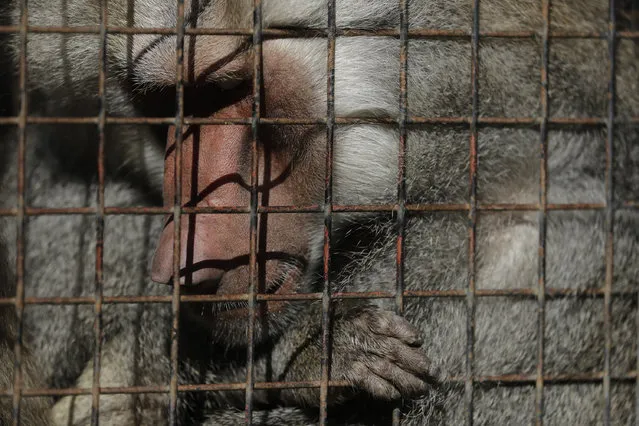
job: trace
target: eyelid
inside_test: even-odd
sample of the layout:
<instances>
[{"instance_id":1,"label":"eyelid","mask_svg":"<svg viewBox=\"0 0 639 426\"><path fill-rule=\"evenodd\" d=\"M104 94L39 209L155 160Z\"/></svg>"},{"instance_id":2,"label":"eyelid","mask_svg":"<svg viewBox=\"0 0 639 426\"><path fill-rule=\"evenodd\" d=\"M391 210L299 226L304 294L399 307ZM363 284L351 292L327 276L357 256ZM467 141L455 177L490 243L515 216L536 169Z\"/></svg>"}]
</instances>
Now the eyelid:
<instances>
[{"instance_id":1,"label":"eyelid","mask_svg":"<svg viewBox=\"0 0 639 426\"><path fill-rule=\"evenodd\" d=\"M226 79L222 79L217 82L217 84L221 89L226 90L231 90L236 88L243 83L244 83L244 80L236 78L230 78Z\"/></svg>"},{"instance_id":2,"label":"eyelid","mask_svg":"<svg viewBox=\"0 0 639 426\"><path fill-rule=\"evenodd\" d=\"M184 112L186 116L201 117L205 118L211 116L216 112L226 107L234 104L246 98L250 93L250 83L246 81L241 81L229 89L222 87L217 83L210 83L186 86L184 93Z\"/></svg>"}]
</instances>

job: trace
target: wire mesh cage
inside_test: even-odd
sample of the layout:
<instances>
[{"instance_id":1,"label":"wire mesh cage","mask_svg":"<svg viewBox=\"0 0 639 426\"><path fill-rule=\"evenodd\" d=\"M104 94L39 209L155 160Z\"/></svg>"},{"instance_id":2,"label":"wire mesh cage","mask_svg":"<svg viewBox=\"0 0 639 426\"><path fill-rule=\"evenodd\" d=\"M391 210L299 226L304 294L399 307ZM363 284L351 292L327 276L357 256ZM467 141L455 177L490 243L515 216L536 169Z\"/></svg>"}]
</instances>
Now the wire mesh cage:
<instances>
[{"instance_id":1,"label":"wire mesh cage","mask_svg":"<svg viewBox=\"0 0 639 426\"><path fill-rule=\"evenodd\" d=\"M180 395L211 392L242 391L245 399L244 420L250 425L257 406L255 392L308 388L319 389L318 423L329 423L331 389L350 385L331 376L332 305L346 299L392 300L395 312L403 314L407 300L451 298L464 305L463 371L444 380L463 389L464 423L477 424L475 408L477 386L520 386L534 389L534 422L543 424L549 384L601 384L604 424L614 423L611 387L618 382L639 384L636 371L614 372L614 339L613 298L637 299L636 289L615 288L615 214L619 211L637 211L639 199L615 197L615 135L618 127L639 125L639 116L618 115L617 47L622 42L634 45L639 38L638 20L639 2L609 0L606 30L558 29L552 25L552 0L540 1L540 29L483 30L480 15L492 13L480 0L467 0L473 14L469 29L411 27L411 0L397 0L398 26L373 29L338 26L339 8L335 0L326 0L327 21L324 28L284 28L264 26L262 0L253 0L253 28L198 28L187 8L198 2L175 1L175 25L155 28L109 23L111 1L94 2L99 8L99 26L71 23L61 26L30 24L31 8L26 0L19 1L20 19L0 21L0 34L15 41L18 51L15 86L5 79L6 93L13 92L13 98L1 98L6 104L0 122L7 141L17 140L16 168L15 203L0 209L0 216L15 225L15 293L1 294L0 305L14 309L17 318L12 387L0 390L3 398L11 400L13 425L22 423L25 399L38 397L91 396L91 424L99 424L102 395L159 394L169 399L169 424L179 424L178 408ZM32 35L90 36L99 41L97 83L97 115L85 116L83 104L75 116L31 114L27 53ZM23 318L30 306L86 306L93 318L90 370L83 386L31 387L24 381ZM160 304L171 309L170 350L170 381L158 385L106 386L102 383L105 344L103 313L113 305ZM248 290L241 294L193 294L181 287L181 222L195 214L242 215L249 219ZM207 126L241 126L251 131L249 201L246 205L220 206L183 205L184 127ZM188 303L244 303L248 310L245 378L228 383L206 382L181 383L179 379L181 333L180 310ZM29 203L26 162L29 129L40 126L45 130L57 126L82 126L97 134L94 192L85 195L92 201L85 206L54 205L36 206ZM172 127L174 172L172 198L165 205L117 206L107 203L107 128L119 126ZM256 348L256 313L266 301L315 302L321 306L321 373L316 381L256 381L254 369ZM171 294L105 294L105 258L111 216L168 216L173 223ZM72 216L95 221L94 247L86 250L94 256L92 294L32 295L25 291L25 278L29 273L27 229L30 219L48 216ZM110 40L125 40L134 35L176 41L174 53L174 84L169 94L174 115L109 115L107 82L121 71L110 67ZM268 205L260 192L260 140L266 127L321 126L324 134L323 197L311 205ZM320 118L275 117L264 114L263 42L274 39L321 39L326 53L324 115ZM395 40L398 51L396 68L398 77L397 116L341 116L336 113L336 46L338 40L359 37L379 37ZM340 203L333 192L335 139L338 127L380 123L394 128L398 136L393 202L384 203ZM319 292L272 294L260 286L261 218L265 215L321 215L323 249ZM192 87L193 60L188 45L199 37L236 37L245 41L253 65L246 88L251 98L249 117L214 117L189 114L186 100ZM332 286L334 216L352 214L385 213L394 221L395 260L393 290L352 291ZM511 212L534 214L538 225L536 286L531 288L478 288L477 258L478 214L498 215ZM546 255L548 215L560 211L596 211L604 216L605 252L605 281L600 285L583 289L547 287ZM465 288L405 288L407 224L408 216L459 214L466 218L465 268L467 279ZM410 108L411 41L453 41L467 44L469 86L468 115L416 115ZM523 373L484 374L475 368L478 305L484 297L534 302L534 370ZM478 195L480 143L484 130L533 129L537 135L538 199L531 202L483 202ZM410 131L422 129L454 129L467 137L464 156L467 161L467 190L464 200L434 203L412 202L407 190ZM483 113L481 65L484 40L504 40L509 43L530 43L537 49L539 69L527 70L538 75L539 112L528 116L490 116ZM547 329L546 308L549 300L566 298L602 301L603 369L570 373L547 373L545 351ZM562 116L553 111L551 66L553 42L591 40L606 44L606 104L603 116ZM549 195L548 164L551 128L604 129L605 156L601 160L606 200L594 201L555 202ZM402 423L402 409L391 406L393 425Z\"/></svg>"}]
</instances>

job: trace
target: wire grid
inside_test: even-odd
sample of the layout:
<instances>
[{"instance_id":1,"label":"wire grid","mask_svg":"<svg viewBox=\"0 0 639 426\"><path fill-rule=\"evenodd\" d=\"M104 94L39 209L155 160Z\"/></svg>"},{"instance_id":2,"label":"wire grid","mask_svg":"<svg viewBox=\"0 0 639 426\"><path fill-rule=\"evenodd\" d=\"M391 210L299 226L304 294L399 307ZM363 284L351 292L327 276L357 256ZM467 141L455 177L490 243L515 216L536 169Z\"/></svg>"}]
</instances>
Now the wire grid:
<instances>
[{"instance_id":1,"label":"wire grid","mask_svg":"<svg viewBox=\"0 0 639 426\"><path fill-rule=\"evenodd\" d=\"M551 0L542 0L543 31L539 34L533 31L498 31L482 32L479 26L479 0L472 0L473 23L471 32L456 30L409 29L408 0L399 0L400 29L361 30L336 28L335 0L327 0L328 29L280 29L262 28L262 1L254 0L254 29L185 28L184 0L177 0L177 24L175 28L145 28L111 27L107 21L107 0L100 0L100 21L97 27L54 27L28 26L28 0L21 0L20 25L0 27L0 33L19 33L19 113L17 117L0 117L0 125L18 126L18 172L16 209L0 209L0 216L14 216L17 222L16 295L11 298L0 298L0 305L15 305L18 321L13 392L0 389L0 395L12 396L14 425L19 425L21 398L38 396L92 395L92 424L98 424L100 394L168 393L170 401L170 423L175 425L178 392L246 390L246 423L252 422L254 389L320 388L320 424L326 424L328 416L327 399L330 386L344 386L345 382L330 380L330 308L332 300L394 298L397 312L402 314L405 298L429 297L465 299L467 309L466 374L447 378L450 382L465 384L466 424L473 424L473 389L480 383L509 383L535 386L535 422L542 425L544 414L544 385L550 383L603 383L604 424L611 424L610 381L635 381L637 388L636 412L639 418L639 355L637 370L613 376L610 370L612 339L611 298L616 295L639 296L636 291L613 289L614 209L638 209L638 200L614 201L613 158L614 129L618 123L639 124L639 116L620 120L615 117L615 46L618 39L639 39L639 30L617 31L615 0L609 0L609 27L607 32L550 31ZM197 213L250 214L250 285L248 294L230 295L181 295L179 282L174 281L172 296L103 296L103 261L104 219L105 215L138 214L172 214L175 225L173 256L174 277L179 277L180 215ZM25 165L26 129L29 124L95 124L99 130L97 208L32 208L25 204ZM95 344L92 388L22 389L22 318L25 304L93 304L95 313L94 330ZM100 35L98 84L99 112L97 117L29 117L27 111L27 70L26 61L27 33L57 33L96 34ZM171 303L173 316L171 335L171 381L165 386L100 387L100 370L102 307L106 303ZM54 214L93 215L97 223L95 297L24 297L25 217ZM175 197L173 207L105 207L104 202L105 175L104 168L105 128L107 124L175 125ZM172 117L108 117L106 110L106 34L143 34L176 35L176 115ZM237 124L250 125L252 132L251 202L249 206L203 207L181 207L182 125ZM252 115L250 119L184 118L184 39L186 35L229 35L252 36L254 54ZM225 384L178 384L179 307L181 302L216 302L221 301L247 301L249 308L246 382ZM317 300L322 302L322 337L321 380L297 382L255 382L253 373L255 309L258 301ZM257 193L259 128L261 124L286 125L326 125L326 159L324 205L294 206L259 206ZM324 287L322 292L290 295L260 294L256 291L257 271L257 233L258 215L264 213L324 213ZM332 156L335 124L397 123L399 130L397 203L383 205L335 205L332 201ZM397 263L395 292L331 292L329 279L332 215L337 212L395 212L397 216ZM262 62L262 39L327 37L327 119L261 118ZM399 117L364 118L335 116L334 95L336 37L379 36L400 38L400 76ZM470 129L469 202L462 204L406 204L405 161L407 130L409 126L431 124L466 126ZM449 212L466 211L469 218L468 287L464 290L430 290L412 291L404 289L404 253L405 219L408 212ZM538 307L538 362L535 374L479 376L473 372L475 313L475 297L499 297L503 296L536 299ZM471 44L471 66L472 114L468 117L422 117L409 115L407 75L409 39L469 39ZM511 211L537 211L539 216L538 289L479 290L475 288L475 245L477 213ZM541 39L542 55L540 78L541 117L479 117L478 98L479 38ZM531 204L480 204L477 200L477 147L478 129L483 126L540 127L540 175L539 202ZM603 118L549 118L548 92L549 40L569 38L607 40L609 53L608 116ZM606 240L606 273L604 288L579 290L546 288L545 279L546 214L555 210L597 210L605 212ZM604 301L604 369L600 372L569 374L544 374L545 299L564 297L602 297ZM551 204L547 202L547 164L549 127L576 126L606 127L605 203ZM393 411L393 424L399 424L401 417L399 409Z\"/></svg>"}]
</instances>

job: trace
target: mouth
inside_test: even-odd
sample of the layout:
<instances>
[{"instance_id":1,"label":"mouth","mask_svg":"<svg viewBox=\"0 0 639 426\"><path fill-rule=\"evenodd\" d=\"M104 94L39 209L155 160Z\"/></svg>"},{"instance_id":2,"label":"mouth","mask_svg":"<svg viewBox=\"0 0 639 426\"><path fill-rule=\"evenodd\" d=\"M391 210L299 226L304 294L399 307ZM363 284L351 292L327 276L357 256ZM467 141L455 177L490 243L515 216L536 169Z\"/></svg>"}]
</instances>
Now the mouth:
<instances>
[{"instance_id":1,"label":"mouth","mask_svg":"<svg viewBox=\"0 0 639 426\"><path fill-rule=\"evenodd\" d=\"M248 301L232 301L208 302L188 302L186 310L190 315L194 315L200 319L205 319L210 317L223 318L247 318L249 310ZM265 291L258 291L259 294L290 294L295 293L299 281L303 274L303 268L299 265L286 262L280 265L277 276L270 280L264 285ZM235 295L244 293L233 293L221 291L222 286L222 280L209 280L183 287L180 292L187 295ZM278 311L285 305L287 301L270 301L268 302L258 302L255 311L255 316L262 316L270 312Z\"/></svg>"},{"instance_id":2,"label":"mouth","mask_svg":"<svg viewBox=\"0 0 639 426\"><path fill-rule=\"evenodd\" d=\"M248 309L248 302L244 301L223 301L219 302L190 302L186 305L187 309L187 312L196 311L200 311L200 316L204 316L205 311L210 314L216 315L227 312ZM187 295L216 295L220 286L220 280L208 280L198 283L182 287L181 293Z\"/></svg>"}]
</instances>

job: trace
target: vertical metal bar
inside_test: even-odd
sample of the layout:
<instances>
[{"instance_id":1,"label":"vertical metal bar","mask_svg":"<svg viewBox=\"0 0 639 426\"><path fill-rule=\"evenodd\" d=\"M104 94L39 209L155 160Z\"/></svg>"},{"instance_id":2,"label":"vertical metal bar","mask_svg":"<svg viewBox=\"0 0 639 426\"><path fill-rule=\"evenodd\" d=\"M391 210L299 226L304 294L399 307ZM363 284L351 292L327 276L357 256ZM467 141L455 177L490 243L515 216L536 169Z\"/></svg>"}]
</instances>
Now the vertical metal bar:
<instances>
[{"instance_id":1,"label":"vertical metal bar","mask_svg":"<svg viewBox=\"0 0 639 426\"><path fill-rule=\"evenodd\" d=\"M320 425L326 425L328 420L327 404L328 396L328 383L330 378L331 344L331 326L330 322L331 298L330 275L331 259L332 205L333 168L333 153L335 118L335 66L336 44L336 0L327 0L327 109L326 132L326 153L324 211L323 271L323 277L324 281L322 299L322 344L321 367L320 398L320 410L319 421Z\"/></svg>"},{"instance_id":2,"label":"vertical metal bar","mask_svg":"<svg viewBox=\"0 0 639 426\"><path fill-rule=\"evenodd\" d=\"M251 126L252 133L251 156L251 171L250 184L251 188L250 205L250 248L249 265L250 271L248 304L247 345L246 387L245 394L245 418L248 425L252 425L254 379L254 354L255 344L254 340L255 326L255 316L257 301L256 295L258 278L257 261L258 237L258 180L259 156L258 149L262 102L261 96L263 84L262 77L263 66L262 37L262 0L254 0L253 25L253 52L254 56L253 71L253 100Z\"/></svg>"},{"instance_id":3,"label":"vertical metal bar","mask_svg":"<svg viewBox=\"0 0 639 426\"><path fill-rule=\"evenodd\" d=\"M478 131L477 127L478 117L478 102L479 44L479 0L473 0L473 24L471 42L471 71L472 113L470 127L470 150L469 179L470 183L469 196L469 225L468 229L469 239L468 273L467 304L467 337L466 360L465 396L467 424L472 425L474 421L474 364L475 302L476 276L476 234L477 212L477 168L478 164L477 153L477 147Z\"/></svg>"},{"instance_id":4,"label":"vertical metal bar","mask_svg":"<svg viewBox=\"0 0 639 426\"><path fill-rule=\"evenodd\" d=\"M397 196L398 209L397 222L398 229L397 242L396 292L395 297L396 308L398 313L402 314L404 309L404 301L403 297L404 283L404 248L406 204L406 194L405 161L407 142L408 98L408 34L408 5L407 0L399 0L400 6L400 81L399 108L399 132L400 136L399 140L398 163Z\"/></svg>"},{"instance_id":5,"label":"vertical metal bar","mask_svg":"<svg viewBox=\"0 0 639 426\"><path fill-rule=\"evenodd\" d=\"M404 310L404 266L405 254L404 250L405 236L406 210L406 198L405 161L407 141L408 97L408 50L409 40L408 36L409 22L408 0L399 0L400 22L400 64L399 123L398 172L397 181L397 227L396 258L396 280L395 307L398 314L403 314ZM392 424L398 426L401 421L401 409L397 406L393 411Z\"/></svg>"},{"instance_id":6,"label":"vertical metal bar","mask_svg":"<svg viewBox=\"0 0 639 426\"><path fill-rule=\"evenodd\" d=\"M549 89L548 77L549 61L550 0L542 0L542 15L543 19L540 97L541 112L540 135L540 181L539 198L540 208L538 216L539 224L538 269L537 308L538 312L537 333L537 370L535 402L535 421L538 426L543 425L544 417L544 378L545 318L546 257L547 205L547 175L548 171L547 167L548 147Z\"/></svg>"},{"instance_id":7,"label":"vertical metal bar","mask_svg":"<svg viewBox=\"0 0 639 426\"><path fill-rule=\"evenodd\" d=\"M637 19L639 16L639 0L633 0L631 7L631 25L629 29L632 31L639 29L639 23ZM639 375L637 375L635 386L635 423L639 422ZM637 310L636 317L636 336L637 340L636 345L636 367L639 372L639 310ZM639 292L636 298L637 306L639 306ZM635 49L633 52L637 53L636 44L635 42Z\"/></svg>"},{"instance_id":8,"label":"vertical metal bar","mask_svg":"<svg viewBox=\"0 0 639 426\"><path fill-rule=\"evenodd\" d=\"M16 270L16 285L15 306L17 326L17 334L14 348L15 358L14 363L13 408L13 426L20 425L20 408L22 392L22 355L24 296L25 246L25 161L27 134L27 112L28 108L27 89L27 36L28 14L28 0L21 0L20 5L21 9L19 41L20 50L19 61L19 85L20 107L18 120L19 132L18 148L17 207Z\"/></svg>"},{"instance_id":9,"label":"vertical metal bar","mask_svg":"<svg viewBox=\"0 0 639 426\"><path fill-rule=\"evenodd\" d=\"M185 33L184 0L177 0L176 41L176 104L175 127L175 162L173 219L174 225L173 248L173 282L172 305L172 320L170 358L171 366L169 414L169 425L178 425L177 407L178 401L178 370L179 366L178 357L180 298L180 265L181 243L181 210L182 188L182 150L184 111L184 43Z\"/></svg>"},{"instance_id":10,"label":"vertical metal bar","mask_svg":"<svg viewBox=\"0 0 639 426\"><path fill-rule=\"evenodd\" d=\"M615 75L616 57L615 53L616 47L616 15L615 0L609 0L609 11L608 46L609 56L608 107L606 147L605 189L606 201L605 216L606 238L606 257L605 261L606 267L604 297L604 332L605 336L604 351L604 375L603 379L604 399L604 424L608 426L611 422L611 409L610 368L612 345L612 293L614 269L614 177L613 172L614 150L614 135L615 129L614 125L616 88Z\"/></svg>"},{"instance_id":11,"label":"vertical metal bar","mask_svg":"<svg viewBox=\"0 0 639 426\"><path fill-rule=\"evenodd\" d=\"M635 382L635 425L638 421L639 417L639 375L637 375ZM635 324L636 328L636 338L637 340L636 345L637 345L635 354L636 358L636 365L639 369L639 310L637 310L636 314L636 320ZM639 293L637 293L635 300L637 304L636 306L639 306Z\"/></svg>"},{"instance_id":12,"label":"vertical metal bar","mask_svg":"<svg viewBox=\"0 0 639 426\"><path fill-rule=\"evenodd\" d=\"M106 41L107 34L106 30L107 24L107 0L100 0L100 35L98 55L98 95L99 99L98 128L98 156L97 160L98 176L98 190L97 194L95 272L94 295L95 299L94 310L95 315L93 328L94 332L94 343L93 366L92 397L91 425L97 426L99 422L100 382L101 350L103 287L103 260L104 238L104 219L105 201L104 197L105 187L104 152L105 145L106 101L107 46Z\"/></svg>"}]
</instances>

